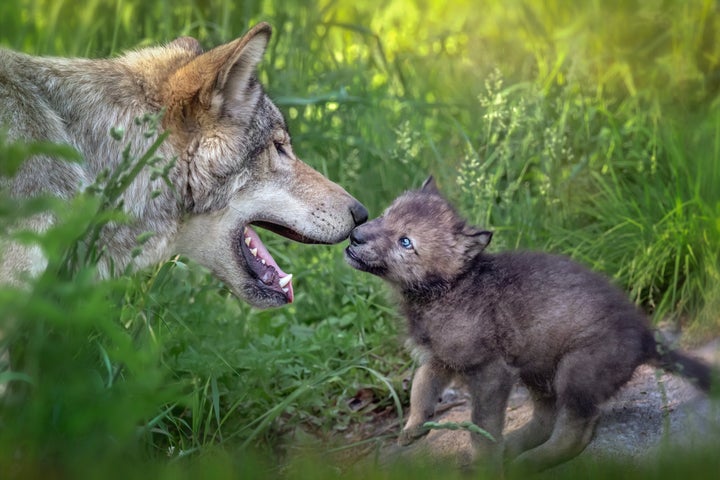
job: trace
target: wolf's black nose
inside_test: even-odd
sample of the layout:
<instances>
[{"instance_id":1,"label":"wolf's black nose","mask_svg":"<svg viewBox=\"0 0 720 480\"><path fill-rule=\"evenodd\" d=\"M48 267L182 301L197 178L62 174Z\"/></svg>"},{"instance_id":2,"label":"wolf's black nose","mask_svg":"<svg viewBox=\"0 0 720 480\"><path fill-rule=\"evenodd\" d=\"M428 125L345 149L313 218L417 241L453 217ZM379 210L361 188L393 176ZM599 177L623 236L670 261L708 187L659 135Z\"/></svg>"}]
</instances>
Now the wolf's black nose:
<instances>
[{"instance_id":1,"label":"wolf's black nose","mask_svg":"<svg viewBox=\"0 0 720 480\"><path fill-rule=\"evenodd\" d=\"M354 202L354 204L350 208L351 214L356 226L366 222L368 218L368 211L365 206L358 202Z\"/></svg>"},{"instance_id":2,"label":"wolf's black nose","mask_svg":"<svg viewBox=\"0 0 720 480\"><path fill-rule=\"evenodd\" d=\"M365 243L366 240L359 228L356 228L351 231L349 238L352 245L356 245L360 244Z\"/></svg>"}]
</instances>

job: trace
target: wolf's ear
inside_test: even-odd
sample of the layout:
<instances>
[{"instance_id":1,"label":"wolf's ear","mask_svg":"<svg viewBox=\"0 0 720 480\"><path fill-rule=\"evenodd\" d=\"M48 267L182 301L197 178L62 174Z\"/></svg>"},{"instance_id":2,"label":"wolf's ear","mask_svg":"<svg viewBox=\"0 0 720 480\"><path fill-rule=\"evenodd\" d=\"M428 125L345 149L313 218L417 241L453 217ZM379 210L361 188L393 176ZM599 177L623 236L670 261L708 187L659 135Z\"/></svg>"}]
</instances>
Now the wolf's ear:
<instances>
[{"instance_id":1,"label":"wolf's ear","mask_svg":"<svg viewBox=\"0 0 720 480\"><path fill-rule=\"evenodd\" d=\"M440 193L435 180L431 174L423 183L420 189L421 192L430 194L434 194L439 195Z\"/></svg>"},{"instance_id":2,"label":"wolf's ear","mask_svg":"<svg viewBox=\"0 0 720 480\"><path fill-rule=\"evenodd\" d=\"M272 30L270 25L266 23L260 23L254 27L242 37L228 44L231 48L231 52L218 72L215 89L220 92L225 103L245 104L252 95L252 87L257 67L262 59L269 42Z\"/></svg>"},{"instance_id":3,"label":"wolf's ear","mask_svg":"<svg viewBox=\"0 0 720 480\"><path fill-rule=\"evenodd\" d=\"M259 94L260 88L252 88L256 69L263 56L271 35L271 26L266 23L260 23L247 32L243 37L219 46L197 56L170 76L165 87L166 102L171 106L175 104L183 104L195 98L203 108L211 108L218 99L223 103L217 107L228 105L232 107L248 103L251 97Z\"/></svg>"},{"instance_id":4,"label":"wolf's ear","mask_svg":"<svg viewBox=\"0 0 720 480\"><path fill-rule=\"evenodd\" d=\"M463 229L463 233L468 240L468 251L473 254L481 253L490 243L493 235L492 231L483 230L467 225Z\"/></svg>"}]
</instances>

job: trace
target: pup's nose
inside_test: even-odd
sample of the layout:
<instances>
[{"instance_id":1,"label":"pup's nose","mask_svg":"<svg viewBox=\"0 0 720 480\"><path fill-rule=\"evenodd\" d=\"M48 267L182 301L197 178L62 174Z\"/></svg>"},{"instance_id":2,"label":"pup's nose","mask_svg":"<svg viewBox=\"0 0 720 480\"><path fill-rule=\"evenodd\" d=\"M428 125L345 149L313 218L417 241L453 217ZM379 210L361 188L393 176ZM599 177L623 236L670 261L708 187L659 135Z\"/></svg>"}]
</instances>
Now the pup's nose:
<instances>
[{"instance_id":1,"label":"pup's nose","mask_svg":"<svg viewBox=\"0 0 720 480\"><path fill-rule=\"evenodd\" d=\"M358 202L354 202L350 209L352 216L356 226L362 224L366 222L368 218L368 211L365 206Z\"/></svg>"},{"instance_id":2,"label":"pup's nose","mask_svg":"<svg viewBox=\"0 0 720 480\"><path fill-rule=\"evenodd\" d=\"M351 232L349 237L351 245L356 245L360 244L365 243L366 240L362 233L360 228L354 228Z\"/></svg>"}]
</instances>

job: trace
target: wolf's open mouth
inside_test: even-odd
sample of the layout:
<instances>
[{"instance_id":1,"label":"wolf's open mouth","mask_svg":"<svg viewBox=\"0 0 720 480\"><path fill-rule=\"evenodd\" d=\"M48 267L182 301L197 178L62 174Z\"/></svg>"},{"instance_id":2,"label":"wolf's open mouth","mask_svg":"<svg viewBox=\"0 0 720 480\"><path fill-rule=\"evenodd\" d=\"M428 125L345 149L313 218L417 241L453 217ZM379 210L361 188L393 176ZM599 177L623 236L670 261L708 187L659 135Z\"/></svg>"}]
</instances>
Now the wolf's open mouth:
<instances>
[{"instance_id":1,"label":"wolf's open mouth","mask_svg":"<svg viewBox=\"0 0 720 480\"><path fill-rule=\"evenodd\" d=\"M289 303L293 302L294 296L292 284L292 274L288 274L282 271L261 241L256 232L250 227L246 225L243 229L243 240L240 244L240 248L247 265L249 273L259 280L264 286L283 294Z\"/></svg>"},{"instance_id":2,"label":"wolf's open mouth","mask_svg":"<svg viewBox=\"0 0 720 480\"><path fill-rule=\"evenodd\" d=\"M274 223L263 221L253 221L252 224L275 233L289 239L300 243L311 244L330 244L327 242L323 242L303 235L287 227Z\"/></svg>"}]
</instances>

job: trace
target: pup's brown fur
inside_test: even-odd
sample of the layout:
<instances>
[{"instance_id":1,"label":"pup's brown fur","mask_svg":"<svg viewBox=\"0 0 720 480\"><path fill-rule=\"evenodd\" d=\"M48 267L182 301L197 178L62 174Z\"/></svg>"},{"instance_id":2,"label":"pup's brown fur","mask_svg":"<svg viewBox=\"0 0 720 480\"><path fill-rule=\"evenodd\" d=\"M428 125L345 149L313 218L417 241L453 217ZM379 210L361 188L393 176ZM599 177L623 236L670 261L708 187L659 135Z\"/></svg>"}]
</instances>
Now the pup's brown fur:
<instances>
[{"instance_id":1,"label":"pup's brown fur","mask_svg":"<svg viewBox=\"0 0 720 480\"><path fill-rule=\"evenodd\" d=\"M273 260L250 225L262 226L298 241L310 243L336 243L346 238L353 227L367 219L367 210L341 188L305 164L294 154L284 118L257 81L255 72L270 39L271 26L261 22L242 37L203 53L198 41L185 36L166 45L133 51L117 58L100 60L34 57L0 48L0 125L12 141L42 141L67 144L79 151L85 162L69 163L38 154L27 161L13 178L0 178L0 186L12 197L47 195L69 198L95 182L99 173L118 166L126 143L138 157L155 141L133 120L148 113L165 112L162 126L170 135L156 153L166 160L178 159L170 175L172 189L144 170L124 193L122 202L133 223L106 227L100 240L106 252L98 267L104 276L131 267L141 268L181 252L207 267L241 298L258 307L281 306L293 300L292 280ZM44 270L46 263L39 248L0 238L0 282L20 283L24 276ZM43 232L54 220L47 213L28 220L20 227ZM148 231L155 233L137 258L132 255L138 235ZM125 130L123 142L114 141L109 134L113 126Z\"/></svg>"},{"instance_id":2,"label":"pup's brown fur","mask_svg":"<svg viewBox=\"0 0 720 480\"><path fill-rule=\"evenodd\" d=\"M474 434L474 442L491 468L501 468L503 446L502 433L507 399L516 374L530 390L534 404L534 416L526 426L510 435L504 442L505 456L519 466L539 471L580 454L591 439L599 414L598 407L628 381L639 364L649 362L694 379L702 389L710 389L711 369L702 363L657 343L642 313L610 282L566 257L527 252L484 253L492 234L468 225L441 196L430 178L421 189L401 195L380 217L354 229L345 256L350 266L382 277L396 292L413 341L424 357L412 383L410 414L399 440L404 445L428 432L422 426L433 414L437 399L450 381L456 377L466 382L472 397L472 421L494 436L496 443Z\"/></svg>"}]
</instances>

